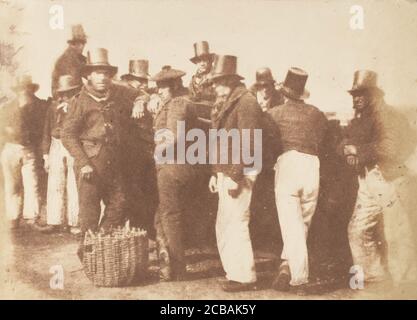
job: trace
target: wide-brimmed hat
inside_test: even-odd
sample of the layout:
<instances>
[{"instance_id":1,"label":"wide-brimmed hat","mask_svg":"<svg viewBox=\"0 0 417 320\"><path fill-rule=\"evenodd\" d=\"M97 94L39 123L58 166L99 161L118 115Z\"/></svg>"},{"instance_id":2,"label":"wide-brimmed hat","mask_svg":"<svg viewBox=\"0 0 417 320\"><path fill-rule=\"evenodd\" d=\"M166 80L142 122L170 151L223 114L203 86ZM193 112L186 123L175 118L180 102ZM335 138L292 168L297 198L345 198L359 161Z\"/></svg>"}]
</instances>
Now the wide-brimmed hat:
<instances>
[{"instance_id":1,"label":"wide-brimmed hat","mask_svg":"<svg viewBox=\"0 0 417 320\"><path fill-rule=\"evenodd\" d=\"M296 67L291 67L288 71L284 82L280 84L280 88L282 93L287 97L295 99L302 100L306 99L311 95L305 87L308 76L307 72L301 69Z\"/></svg>"},{"instance_id":2,"label":"wide-brimmed hat","mask_svg":"<svg viewBox=\"0 0 417 320\"><path fill-rule=\"evenodd\" d=\"M82 83L74 79L74 77L70 75L63 75L59 77L58 82L58 87L56 90L57 93L62 93L70 91L81 87Z\"/></svg>"},{"instance_id":3,"label":"wide-brimmed hat","mask_svg":"<svg viewBox=\"0 0 417 320\"><path fill-rule=\"evenodd\" d=\"M111 65L108 60L108 53L107 49L102 48L98 48L93 50L88 51L87 56L87 62L83 67L82 72L84 76L90 74L92 70L99 69L106 69L110 71L111 72L111 76L113 76L117 73L118 67Z\"/></svg>"},{"instance_id":4,"label":"wide-brimmed hat","mask_svg":"<svg viewBox=\"0 0 417 320\"><path fill-rule=\"evenodd\" d=\"M214 58L214 54L212 53L210 53L208 41L201 41L199 42L194 43L193 48L194 46L194 57L190 58L190 61L194 63L194 64L198 62L200 59L204 58L208 58L212 60Z\"/></svg>"},{"instance_id":5,"label":"wide-brimmed hat","mask_svg":"<svg viewBox=\"0 0 417 320\"><path fill-rule=\"evenodd\" d=\"M16 92L17 91L25 90L30 91L34 93L39 89L39 85L37 83L33 83L31 75L25 74L15 78L12 86L11 89Z\"/></svg>"},{"instance_id":6,"label":"wide-brimmed hat","mask_svg":"<svg viewBox=\"0 0 417 320\"><path fill-rule=\"evenodd\" d=\"M241 76L237 73L237 58L236 56L228 55L215 55L215 57L213 67L211 73L209 77L211 81L218 79L226 77L233 77L241 80L245 78Z\"/></svg>"},{"instance_id":7,"label":"wide-brimmed hat","mask_svg":"<svg viewBox=\"0 0 417 320\"><path fill-rule=\"evenodd\" d=\"M130 60L129 63L129 71L128 73L121 76L122 81L123 80L136 79L142 79L149 80L150 76L148 72L149 72L149 64L148 60Z\"/></svg>"},{"instance_id":8,"label":"wide-brimmed hat","mask_svg":"<svg viewBox=\"0 0 417 320\"><path fill-rule=\"evenodd\" d=\"M254 85L256 87L265 85L270 84L275 84L276 81L275 80L272 75L270 68L264 67L265 68L261 68L256 71L256 81Z\"/></svg>"},{"instance_id":9,"label":"wide-brimmed hat","mask_svg":"<svg viewBox=\"0 0 417 320\"><path fill-rule=\"evenodd\" d=\"M378 87L377 82L377 80L378 76L376 72L369 70L357 70L354 74L354 78L352 88L348 91L350 94L354 94L355 92L362 91L366 91L378 93L382 94L384 92Z\"/></svg>"},{"instance_id":10,"label":"wide-brimmed hat","mask_svg":"<svg viewBox=\"0 0 417 320\"><path fill-rule=\"evenodd\" d=\"M180 78L186 74L186 72L180 70L172 69L172 67L168 65L164 65L166 66L163 66L160 72L153 76L150 80L157 82L159 82L173 80Z\"/></svg>"},{"instance_id":11,"label":"wide-brimmed hat","mask_svg":"<svg viewBox=\"0 0 417 320\"><path fill-rule=\"evenodd\" d=\"M69 43L74 43L78 42L85 43L87 42L87 37L81 24L71 25L71 38L66 41Z\"/></svg>"}]
</instances>

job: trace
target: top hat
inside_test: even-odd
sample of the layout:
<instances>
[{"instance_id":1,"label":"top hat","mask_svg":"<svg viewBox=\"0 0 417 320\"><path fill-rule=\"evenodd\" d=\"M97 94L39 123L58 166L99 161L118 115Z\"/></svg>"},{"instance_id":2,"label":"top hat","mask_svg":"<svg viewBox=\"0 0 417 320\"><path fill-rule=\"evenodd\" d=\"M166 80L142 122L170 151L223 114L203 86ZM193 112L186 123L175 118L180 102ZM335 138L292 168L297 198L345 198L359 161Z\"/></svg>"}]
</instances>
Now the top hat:
<instances>
[{"instance_id":1,"label":"top hat","mask_svg":"<svg viewBox=\"0 0 417 320\"><path fill-rule=\"evenodd\" d=\"M293 67L288 70L285 80L281 85L281 89L283 94L287 97L299 100L303 100L309 97L310 93L305 89L305 86L308 76L307 72L299 68Z\"/></svg>"},{"instance_id":2,"label":"top hat","mask_svg":"<svg viewBox=\"0 0 417 320\"><path fill-rule=\"evenodd\" d=\"M172 80L180 78L186 74L186 73L180 70L172 69L171 66L167 65L162 67L161 71L149 79L156 82L167 81Z\"/></svg>"},{"instance_id":3,"label":"top hat","mask_svg":"<svg viewBox=\"0 0 417 320\"><path fill-rule=\"evenodd\" d=\"M15 78L13 86L12 85L12 90L16 92L16 91L25 90L30 91L34 93L39 89L39 85L35 83L32 82L32 78L29 74L25 74Z\"/></svg>"},{"instance_id":4,"label":"top hat","mask_svg":"<svg viewBox=\"0 0 417 320\"><path fill-rule=\"evenodd\" d=\"M207 41L203 41L195 43L194 44L194 57L190 58L190 61L194 63L194 64L198 62L199 59L206 57L207 57L213 60L214 54L209 52L209 45Z\"/></svg>"},{"instance_id":5,"label":"top hat","mask_svg":"<svg viewBox=\"0 0 417 320\"><path fill-rule=\"evenodd\" d=\"M97 69L106 69L110 71L111 72L111 76L114 76L117 72L118 68L115 66L110 65L108 61L108 52L106 49L102 48L98 48L93 50L88 51L87 56L87 62L83 67L82 71L84 76L88 75L92 70Z\"/></svg>"},{"instance_id":6,"label":"top hat","mask_svg":"<svg viewBox=\"0 0 417 320\"><path fill-rule=\"evenodd\" d=\"M59 77L58 82L58 87L56 90L57 93L61 93L70 91L81 87L82 83L74 79L74 77L70 75L63 75Z\"/></svg>"},{"instance_id":7,"label":"top hat","mask_svg":"<svg viewBox=\"0 0 417 320\"><path fill-rule=\"evenodd\" d=\"M210 80L213 80L225 77L233 77L237 78L241 80L245 78L237 74L237 58L236 56L228 55L215 55L214 63L210 76Z\"/></svg>"},{"instance_id":8,"label":"top hat","mask_svg":"<svg viewBox=\"0 0 417 320\"><path fill-rule=\"evenodd\" d=\"M274 84L275 82L274 78L273 78L271 70L269 68L265 67L266 68L261 68L256 71L256 79L255 86L260 86L270 84Z\"/></svg>"},{"instance_id":9,"label":"top hat","mask_svg":"<svg viewBox=\"0 0 417 320\"><path fill-rule=\"evenodd\" d=\"M81 24L71 25L71 30L72 38L66 41L69 43L75 43L77 42L86 43L87 39L87 37Z\"/></svg>"},{"instance_id":10,"label":"top hat","mask_svg":"<svg viewBox=\"0 0 417 320\"><path fill-rule=\"evenodd\" d=\"M353 88L347 91L351 94L355 92L362 91L369 91L378 92L382 93L382 91L377 85L377 73L373 71L369 70L359 70L354 72L354 79L352 87Z\"/></svg>"},{"instance_id":11,"label":"top hat","mask_svg":"<svg viewBox=\"0 0 417 320\"><path fill-rule=\"evenodd\" d=\"M148 80L150 77L148 72L149 70L149 64L148 60L130 60L129 63L129 71L128 73L121 76L122 81L123 80L135 79L143 79Z\"/></svg>"}]
</instances>

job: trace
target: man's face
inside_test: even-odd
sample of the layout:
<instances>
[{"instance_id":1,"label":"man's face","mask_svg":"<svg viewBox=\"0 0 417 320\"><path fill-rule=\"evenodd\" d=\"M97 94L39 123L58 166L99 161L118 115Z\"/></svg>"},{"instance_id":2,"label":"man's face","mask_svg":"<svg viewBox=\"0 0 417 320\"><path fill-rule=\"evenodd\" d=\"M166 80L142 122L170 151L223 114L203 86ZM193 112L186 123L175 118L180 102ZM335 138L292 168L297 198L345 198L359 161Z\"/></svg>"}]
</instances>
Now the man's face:
<instances>
[{"instance_id":1,"label":"man's face","mask_svg":"<svg viewBox=\"0 0 417 320\"><path fill-rule=\"evenodd\" d=\"M369 98L368 94L364 91L357 91L359 92L354 92L352 95L353 104L353 108L359 111L360 111L366 108L369 104Z\"/></svg>"},{"instance_id":2,"label":"man's face","mask_svg":"<svg viewBox=\"0 0 417 320\"><path fill-rule=\"evenodd\" d=\"M231 88L227 79L225 78L221 78L219 79L215 79L213 82L214 89L216 93L217 97L226 97L230 94L231 90Z\"/></svg>"},{"instance_id":3,"label":"man's face","mask_svg":"<svg viewBox=\"0 0 417 320\"><path fill-rule=\"evenodd\" d=\"M88 79L93 88L97 91L102 92L108 90L110 86L111 80L111 73L106 69L98 69L93 71L92 71L90 75L89 74Z\"/></svg>"},{"instance_id":4,"label":"man's face","mask_svg":"<svg viewBox=\"0 0 417 320\"><path fill-rule=\"evenodd\" d=\"M274 90L274 88L273 84L266 84L258 86L257 90L258 92L258 96L262 97L265 100L267 100L271 98Z\"/></svg>"},{"instance_id":5,"label":"man's face","mask_svg":"<svg viewBox=\"0 0 417 320\"><path fill-rule=\"evenodd\" d=\"M78 54L82 55L85 45L85 42L74 42L76 43L72 43L72 45L71 45Z\"/></svg>"},{"instance_id":6,"label":"man's face","mask_svg":"<svg viewBox=\"0 0 417 320\"><path fill-rule=\"evenodd\" d=\"M158 89L158 93L162 101L166 101L172 97L172 93L170 83L166 81L162 81L157 83Z\"/></svg>"},{"instance_id":7,"label":"man's face","mask_svg":"<svg viewBox=\"0 0 417 320\"><path fill-rule=\"evenodd\" d=\"M132 79L128 81L129 85L134 88L137 89L142 89L146 90L148 87L148 80L144 79L139 79L140 78L136 79Z\"/></svg>"},{"instance_id":8,"label":"man's face","mask_svg":"<svg viewBox=\"0 0 417 320\"><path fill-rule=\"evenodd\" d=\"M197 66L197 73L203 74L206 73L210 72L211 68L211 62L210 58L206 57L203 57L198 60L196 64Z\"/></svg>"}]
</instances>

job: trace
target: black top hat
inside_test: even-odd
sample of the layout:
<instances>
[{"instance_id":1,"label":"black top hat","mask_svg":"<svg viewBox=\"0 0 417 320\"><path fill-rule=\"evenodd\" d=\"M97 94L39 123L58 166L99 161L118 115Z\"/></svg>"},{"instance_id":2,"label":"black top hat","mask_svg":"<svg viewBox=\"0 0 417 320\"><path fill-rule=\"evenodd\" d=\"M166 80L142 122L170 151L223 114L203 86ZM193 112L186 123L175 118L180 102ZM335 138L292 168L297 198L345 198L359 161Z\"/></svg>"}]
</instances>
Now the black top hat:
<instances>
[{"instance_id":1,"label":"black top hat","mask_svg":"<svg viewBox=\"0 0 417 320\"><path fill-rule=\"evenodd\" d=\"M207 41L203 41L195 43L194 44L194 57L190 58L190 61L194 63L197 63L199 59L206 57L213 59L214 55L213 53L210 53L209 49L209 45Z\"/></svg>"},{"instance_id":2,"label":"black top hat","mask_svg":"<svg viewBox=\"0 0 417 320\"><path fill-rule=\"evenodd\" d=\"M92 70L97 69L106 69L110 71L111 72L111 76L114 76L117 72L118 68L115 66L110 65L108 61L108 52L106 49L102 48L98 48L87 52L87 62L84 66L82 70L84 76L90 74Z\"/></svg>"},{"instance_id":3,"label":"black top hat","mask_svg":"<svg viewBox=\"0 0 417 320\"><path fill-rule=\"evenodd\" d=\"M23 90L28 91L32 91L30 92L34 93L39 89L39 85L37 83L33 83L32 81L32 77L28 74L24 74L15 78L13 86L11 87L13 91L17 92Z\"/></svg>"},{"instance_id":4,"label":"black top hat","mask_svg":"<svg viewBox=\"0 0 417 320\"><path fill-rule=\"evenodd\" d=\"M299 100L304 100L310 96L309 92L305 88L305 86L308 76L307 72L299 68L293 67L288 70L284 83L281 84L282 93L287 97Z\"/></svg>"},{"instance_id":5,"label":"black top hat","mask_svg":"<svg viewBox=\"0 0 417 320\"><path fill-rule=\"evenodd\" d=\"M180 78L186 74L186 73L180 70L172 69L171 66L166 65L162 67L161 71L154 75L150 80L157 82L172 80Z\"/></svg>"},{"instance_id":6,"label":"black top hat","mask_svg":"<svg viewBox=\"0 0 417 320\"><path fill-rule=\"evenodd\" d=\"M273 79L272 73L270 69L266 67L262 68L261 68L256 71L256 79L255 86L260 86L270 84L274 84L275 82L274 77Z\"/></svg>"},{"instance_id":7,"label":"black top hat","mask_svg":"<svg viewBox=\"0 0 417 320\"><path fill-rule=\"evenodd\" d=\"M82 83L81 83L77 81L70 75L63 75L59 77L58 82L58 87L56 90L57 93L61 93L70 91L81 87Z\"/></svg>"},{"instance_id":8,"label":"black top hat","mask_svg":"<svg viewBox=\"0 0 417 320\"><path fill-rule=\"evenodd\" d=\"M129 73L122 75L121 78L122 80L137 79L142 79L149 80L150 76L148 72L149 72L149 64L148 60L130 60L129 63Z\"/></svg>"},{"instance_id":9,"label":"black top hat","mask_svg":"<svg viewBox=\"0 0 417 320\"><path fill-rule=\"evenodd\" d=\"M234 77L240 79L240 80L245 78L237 74L237 58L236 56L228 55L215 55L214 64L210 75L210 79L213 80L225 77Z\"/></svg>"},{"instance_id":10,"label":"black top hat","mask_svg":"<svg viewBox=\"0 0 417 320\"><path fill-rule=\"evenodd\" d=\"M87 39L87 37L81 24L71 25L71 33L72 37L66 41L69 43L75 43L77 42L86 43Z\"/></svg>"},{"instance_id":11,"label":"black top hat","mask_svg":"<svg viewBox=\"0 0 417 320\"><path fill-rule=\"evenodd\" d=\"M383 92L377 85L377 77L378 77L376 72L369 70L359 70L354 72L354 78L353 82L352 89L348 90L348 92L352 94L359 91L368 91L380 93L382 94Z\"/></svg>"}]
</instances>

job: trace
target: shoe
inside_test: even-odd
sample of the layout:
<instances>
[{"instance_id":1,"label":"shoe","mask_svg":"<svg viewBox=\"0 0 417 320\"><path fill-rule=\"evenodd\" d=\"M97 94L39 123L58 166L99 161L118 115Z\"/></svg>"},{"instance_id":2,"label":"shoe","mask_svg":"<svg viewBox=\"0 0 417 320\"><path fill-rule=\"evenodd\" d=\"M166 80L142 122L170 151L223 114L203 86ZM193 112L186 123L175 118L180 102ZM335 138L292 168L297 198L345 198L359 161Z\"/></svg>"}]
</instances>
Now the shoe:
<instances>
[{"instance_id":1,"label":"shoe","mask_svg":"<svg viewBox=\"0 0 417 320\"><path fill-rule=\"evenodd\" d=\"M70 227L70 228L69 232L73 235L77 235L81 234L81 229L78 227Z\"/></svg>"},{"instance_id":2,"label":"shoe","mask_svg":"<svg viewBox=\"0 0 417 320\"><path fill-rule=\"evenodd\" d=\"M289 267L285 262L280 266L278 275L277 275L272 284L272 288L278 291L281 291L286 292L290 290L290 281L291 279Z\"/></svg>"},{"instance_id":3,"label":"shoe","mask_svg":"<svg viewBox=\"0 0 417 320\"><path fill-rule=\"evenodd\" d=\"M225 281L224 280L221 284L222 290L226 292L238 292L245 291L256 290L256 288L255 283L243 283L235 281L229 280Z\"/></svg>"},{"instance_id":4,"label":"shoe","mask_svg":"<svg viewBox=\"0 0 417 320\"><path fill-rule=\"evenodd\" d=\"M46 233L47 234L59 232L60 230L58 225L41 225L37 223L31 225L32 229L33 229L42 233Z\"/></svg>"}]
</instances>

